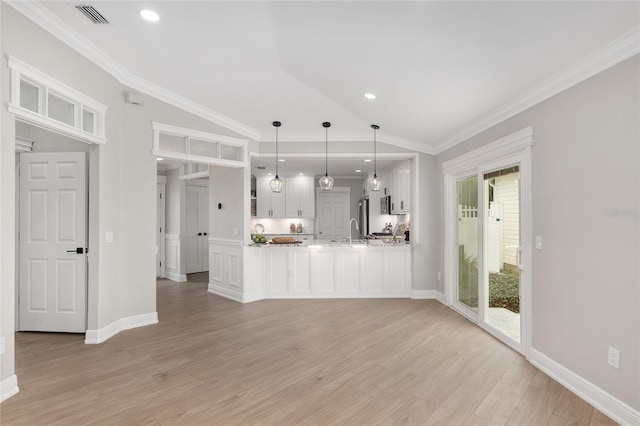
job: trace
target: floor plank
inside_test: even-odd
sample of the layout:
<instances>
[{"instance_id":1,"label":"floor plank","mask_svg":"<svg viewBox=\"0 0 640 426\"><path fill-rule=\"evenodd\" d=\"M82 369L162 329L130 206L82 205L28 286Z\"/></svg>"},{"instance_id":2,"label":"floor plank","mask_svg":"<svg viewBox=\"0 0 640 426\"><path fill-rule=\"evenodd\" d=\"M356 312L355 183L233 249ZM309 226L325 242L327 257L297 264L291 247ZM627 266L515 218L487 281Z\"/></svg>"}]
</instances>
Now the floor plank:
<instances>
[{"instance_id":1,"label":"floor plank","mask_svg":"<svg viewBox=\"0 0 640 426\"><path fill-rule=\"evenodd\" d=\"M82 335L50 333L16 333L16 369L21 392L0 405L0 421L3 425L80 424L110 425L115 424L171 425L175 424L260 425L378 425L468 424L492 426L510 424L607 425L615 423L528 363L521 356L437 301L396 299L297 300L272 300L241 304L207 293L207 274L193 274L187 283L158 280L157 308L160 321L157 325L124 331L100 345L85 345Z\"/></svg>"}]
</instances>

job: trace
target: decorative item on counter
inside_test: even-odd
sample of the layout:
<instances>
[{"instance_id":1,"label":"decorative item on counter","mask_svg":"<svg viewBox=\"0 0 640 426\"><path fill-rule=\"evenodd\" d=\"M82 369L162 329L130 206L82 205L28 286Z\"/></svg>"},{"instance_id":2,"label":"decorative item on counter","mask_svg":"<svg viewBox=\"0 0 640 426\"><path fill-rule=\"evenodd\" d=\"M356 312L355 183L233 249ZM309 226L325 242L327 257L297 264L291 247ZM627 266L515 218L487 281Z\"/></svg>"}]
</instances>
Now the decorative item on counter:
<instances>
[{"instance_id":1,"label":"decorative item on counter","mask_svg":"<svg viewBox=\"0 0 640 426\"><path fill-rule=\"evenodd\" d=\"M303 227L301 222L300 221L297 225L296 230L297 233L302 233L303 229Z\"/></svg>"},{"instance_id":2,"label":"decorative item on counter","mask_svg":"<svg viewBox=\"0 0 640 426\"><path fill-rule=\"evenodd\" d=\"M290 226L289 230L291 234L292 232L292 234L297 232L296 229L296 224L292 222L291 221Z\"/></svg>"},{"instance_id":3,"label":"decorative item on counter","mask_svg":"<svg viewBox=\"0 0 640 426\"><path fill-rule=\"evenodd\" d=\"M255 234L264 234L265 230L264 226L260 223L256 223L254 227Z\"/></svg>"},{"instance_id":4,"label":"decorative item on counter","mask_svg":"<svg viewBox=\"0 0 640 426\"><path fill-rule=\"evenodd\" d=\"M383 231L385 233L389 233L390 235L393 231L393 229L391 223L387 223L384 228Z\"/></svg>"}]
</instances>

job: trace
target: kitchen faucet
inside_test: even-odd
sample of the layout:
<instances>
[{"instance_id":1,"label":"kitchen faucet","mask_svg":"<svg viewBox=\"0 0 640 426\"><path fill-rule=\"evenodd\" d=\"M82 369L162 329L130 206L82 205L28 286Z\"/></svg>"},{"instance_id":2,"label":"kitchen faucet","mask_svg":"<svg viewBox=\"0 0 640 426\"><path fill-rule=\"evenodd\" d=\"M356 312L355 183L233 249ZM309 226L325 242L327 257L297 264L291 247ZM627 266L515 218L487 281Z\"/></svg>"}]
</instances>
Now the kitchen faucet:
<instances>
[{"instance_id":1,"label":"kitchen faucet","mask_svg":"<svg viewBox=\"0 0 640 426\"><path fill-rule=\"evenodd\" d=\"M357 219L353 218L351 218L349 224L349 245L353 244L352 243L352 237L351 226L352 222L355 222L356 230L360 231L359 230L359 227Z\"/></svg>"}]
</instances>

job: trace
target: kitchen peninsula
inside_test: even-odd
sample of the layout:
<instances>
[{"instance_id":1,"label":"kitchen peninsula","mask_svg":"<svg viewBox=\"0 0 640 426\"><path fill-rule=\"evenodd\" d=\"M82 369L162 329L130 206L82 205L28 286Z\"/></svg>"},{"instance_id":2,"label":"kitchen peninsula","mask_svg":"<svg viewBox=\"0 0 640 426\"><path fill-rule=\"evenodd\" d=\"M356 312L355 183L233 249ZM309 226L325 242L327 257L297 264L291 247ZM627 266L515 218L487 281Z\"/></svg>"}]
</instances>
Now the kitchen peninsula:
<instances>
[{"instance_id":1,"label":"kitchen peninsula","mask_svg":"<svg viewBox=\"0 0 640 426\"><path fill-rule=\"evenodd\" d=\"M244 263L242 267L231 257L225 262L220 254L212 253L213 262L219 264L212 269L224 272L210 278L209 291L238 301L247 302L264 299L305 298L403 298L410 297L412 278L412 254L413 246L409 244L397 244L331 243L325 240L306 241L302 244L265 245L249 245L237 248L242 251Z\"/></svg>"}]
</instances>

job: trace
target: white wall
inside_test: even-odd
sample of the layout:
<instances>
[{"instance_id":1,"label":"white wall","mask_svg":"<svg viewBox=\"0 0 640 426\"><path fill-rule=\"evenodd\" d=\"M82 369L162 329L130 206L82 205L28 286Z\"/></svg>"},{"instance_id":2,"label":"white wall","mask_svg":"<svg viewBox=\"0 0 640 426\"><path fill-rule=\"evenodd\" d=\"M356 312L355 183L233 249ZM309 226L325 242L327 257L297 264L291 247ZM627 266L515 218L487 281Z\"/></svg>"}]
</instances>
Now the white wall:
<instances>
[{"instance_id":1,"label":"white wall","mask_svg":"<svg viewBox=\"0 0 640 426\"><path fill-rule=\"evenodd\" d=\"M245 204L249 197L249 193L246 186L245 177L251 178L245 172L245 168L227 168L215 166L210 166L209 191L209 213L210 221L209 226L211 237L236 240L242 240L250 222L248 221L249 205ZM218 202L222 205L222 209L218 209ZM233 232L237 229L238 235Z\"/></svg>"},{"instance_id":2,"label":"white wall","mask_svg":"<svg viewBox=\"0 0 640 426\"><path fill-rule=\"evenodd\" d=\"M533 251L533 348L636 409L640 409L640 273L638 265L640 253L640 57L637 55L497 125L438 156L439 171L442 162L528 126L534 126L533 167L533 234L543 238L543 249ZM607 346L621 349L620 371L607 366ZM440 176L439 223L443 223L442 174ZM440 231L438 241L439 267L442 271L443 235ZM617 217L610 212L623 212Z\"/></svg>"}]
</instances>

